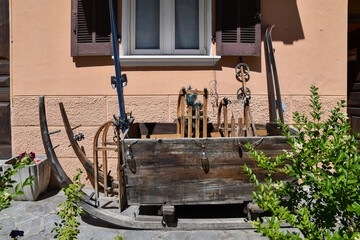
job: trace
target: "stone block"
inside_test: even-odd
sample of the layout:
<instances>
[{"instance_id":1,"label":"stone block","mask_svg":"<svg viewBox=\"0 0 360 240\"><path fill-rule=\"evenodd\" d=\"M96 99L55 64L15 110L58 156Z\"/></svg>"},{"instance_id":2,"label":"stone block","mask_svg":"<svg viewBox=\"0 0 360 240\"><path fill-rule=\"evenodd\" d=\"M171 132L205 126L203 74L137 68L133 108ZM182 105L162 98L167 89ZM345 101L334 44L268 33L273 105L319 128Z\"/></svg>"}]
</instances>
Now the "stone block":
<instances>
[{"instance_id":1,"label":"stone block","mask_svg":"<svg viewBox=\"0 0 360 240\"><path fill-rule=\"evenodd\" d=\"M134 117L136 122L167 122L169 118L169 108L168 110L169 101L168 96L125 96L125 112L131 112ZM111 97L107 97L107 103L108 109L107 118L108 120L112 119L114 114L117 116L119 115L118 99L114 96L109 96Z\"/></svg>"},{"instance_id":2,"label":"stone block","mask_svg":"<svg viewBox=\"0 0 360 240\"><path fill-rule=\"evenodd\" d=\"M13 98L13 106L11 120L12 118L12 126L38 126L39 124L39 118L38 101L38 97L28 96L19 96Z\"/></svg>"},{"instance_id":3,"label":"stone block","mask_svg":"<svg viewBox=\"0 0 360 240\"><path fill-rule=\"evenodd\" d=\"M40 154L44 154L45 152L41 136L40 128L39 126L17 127L13 126L15 127L12 127L12 152L13 156L16 156L25 151L28 152L32 152Z\"/></svg>"},{"instance_id":4,"label":"stone block","mask_svg":"<svg viewBox=\"0 0 360 240\"><path fill-rule=\"evenodd\" d=\"M74 97L64 96L60 96L58 97L46 97L45 100L46 107L47 121L49 126L63 126L63 121L61 115L59 106L59 102L63 102L64 106L70 122L71 126L81 125L84 126L99 126L103 124L106 120L106 102L104 96L78 96Z\"/></svg>"}]
</instances>

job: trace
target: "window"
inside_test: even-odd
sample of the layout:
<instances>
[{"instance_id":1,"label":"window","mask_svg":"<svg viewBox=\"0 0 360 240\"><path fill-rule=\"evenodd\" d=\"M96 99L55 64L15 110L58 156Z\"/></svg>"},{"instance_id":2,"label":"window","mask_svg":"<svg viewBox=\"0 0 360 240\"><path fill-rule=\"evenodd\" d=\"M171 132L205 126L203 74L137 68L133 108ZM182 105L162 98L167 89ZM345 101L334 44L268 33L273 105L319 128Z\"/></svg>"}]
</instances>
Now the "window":
<instances>
[{"instance_id":1,"label":"window","mask_svg":"<svg viewBox=\"0 0 360 240\"><path fill-rule=\"evenodd\" d=\"M130 55L135 54L154 54L158 55L167 54L205 54L204 46L205 23L204 4L205 0L131 0L131 15L130 20L131 24L130 37Z\"/></svg>"},{"instance_id":2,"label":"window","mask_svg":"<svg viewBox=\"0 0 360 240\"><path fill-rule=\"evenodd\" d=\"M71 56L111 56L112 54L111 32L109 10L109 0L72 0L71 29Z\"/></svg>"}]
</instances>

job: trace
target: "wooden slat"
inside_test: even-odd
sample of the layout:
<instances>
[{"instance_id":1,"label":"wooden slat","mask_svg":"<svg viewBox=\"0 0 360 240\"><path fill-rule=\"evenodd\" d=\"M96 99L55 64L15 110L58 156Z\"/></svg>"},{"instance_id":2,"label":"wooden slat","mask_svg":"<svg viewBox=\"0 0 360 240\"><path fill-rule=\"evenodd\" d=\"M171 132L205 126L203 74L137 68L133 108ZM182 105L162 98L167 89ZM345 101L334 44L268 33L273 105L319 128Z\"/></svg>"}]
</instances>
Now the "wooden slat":
<instances>
[{"instance_id":1,"label":"wooden slat","mask_svg":"<svg viewBox=\"0 0 360 240\"><path fill-rule=\"evenodd\" d=\"M7 145L0 145L0 159L8 159L12 156L11 151L12 149L10 144L5 144Z\"/></svg>"},{"instance_id":2,"label":"wooden slat","mask_svg":"<svg viewBox=\"0 0 360 240\"><path fill-rule=\"evenodd\" d=\"M150 135L150 139L154 139L158 138L156 139L171 138L180 138L180 134L156 134L154 135Z\"/></svg>"},{"instance_id":3,"label":"wooden slat","mask_svg":"<svg viewBox=\"0 0 360 240\"><path fill-rule=\"evenodd\" d=\"M348 106L360 106L360 92L351 92L348 98L348 103L347 101Z\"/></svg>"},{"instance_id":4,"label":"wooden slat","mask_svg":"<svg viewBox=\"0 0 360 240\"><path fill-rule=\"evenodd\" d=\"M360 91L360 82L355 82L351 90L354 91Z\"/></svg>"},{"instance_id":5,"label":"wooden slat","mask_svg":"<svg viewBox=\"0 0 360 240\"><path fill-rule=\"evenodd\" d=\"M239 136L244 136L243 126L244 127L243 125L243 121L241 117L239 118L238 119L238 136L241 137Z\"/></svg>"},{"instance_id":6,"label":"wooden slat","mask_svg":"<svg viewBox=\"0 0 360 240\"><path fill-rule=\"evenodd\" d=\"M185 96L183 95L181 95L181 120L180 118L181 122L181 133L180 131L181 137L183 137L185 136Z\"/></svg>"},{"instance_id":7,"label":"wooden slat","mask_svg":"<svg viewBox=\"0 0 360 240\"><path fill-rule=\"evenodd\" d=\"M10 77L8 76L0 76L0 87L9 87L10 85Z\"/></svg>"},{"instance_id":8,"label":"wooden slat","mask_svg":"<svg viewBox=\"0 0 360 240\"><path fill-rule=\"evenodd\" d=\"M224 133L225 137L228 137L228 118L227 105L223 105L224 122Z\"/></svg>"},{"instance_id":9,"label":"wooden slat","mask_svg":"<svg viewBox=\"0 0 360 240\"><path fill-rule=\"evenodd\" d=\"M3 87L1 88L0 89L0 102L8 102L10 99L10 88L8 87Z\"/></svg>"},{"instance_id":10,"label":"wooden slat","mask_svg":"<svg viewBox=\"0 0 360 240\"><path fill-rule=\"evenodd\" d=\"M189 106L188 109L188 137L191 138L193 134L192 133L192 124L193 120L192 113L192 106Z\"/></svg>"},{"instance_id":11,"label":"wooden slat","mask_svg":"<svg viewBox=\"0 0 360 240\"><path fill-rule=\"evenodd\" d=\"M230 137L232 137L236 136L235 131L235 119L233 115L231 118L231 130Z\"/></svg>"},{"instance_id":12,"label":"wooden slat","mask_svg":"<svg viewBox=\"0 0 360 240\"><path fill-rule=\"evenodd\" d=\"M10 103L8 102L0 102L0 144L4 144L7 145L11 143L10 116Z\"/></svg>"},{"instance_id":13,"label":"wooden slat","mask_svg":"<svg viewBox=\"0 0 360 240\"><path fill-rule=\"evenodd\" d=\"M0 75L9 75L10 71L10 66L9 62L5 62L5 63L0 62Z\"/></svg>"},{"instance_id":14,"label":"wooden slat","mask_svg":"<svg viewBox=\"0 0 360 240\"><path fill-rule=\"evenodd\" d=\"M196 110L195 115L196 116L195 123L195 137L198 138L200 137L200 106L196 106Z\"/></svg>"},{"instance_id":15,"label":"wooden slat","mask_svg":"<svg viewBox=\"0 0 360 240\"><path fill-rule=\"evenodd\" d=\"M359 115L360 117L360 108L352 107L348 107L347 110L348 114L353 115Z\"/></svg>"},{"instance_id":16,"label":"wooden slat","mask_svg":"<svg viewBox=\"0 0 360 240\"><path fill-rule=\"evenodd\" d=\"M207 125L207 100L208 96L207 93L207 89L204 89L204 93L205 91L203 98L203 138L206 138L207 136L207 130L208 132Z\"/></svg>"}]
</instances>

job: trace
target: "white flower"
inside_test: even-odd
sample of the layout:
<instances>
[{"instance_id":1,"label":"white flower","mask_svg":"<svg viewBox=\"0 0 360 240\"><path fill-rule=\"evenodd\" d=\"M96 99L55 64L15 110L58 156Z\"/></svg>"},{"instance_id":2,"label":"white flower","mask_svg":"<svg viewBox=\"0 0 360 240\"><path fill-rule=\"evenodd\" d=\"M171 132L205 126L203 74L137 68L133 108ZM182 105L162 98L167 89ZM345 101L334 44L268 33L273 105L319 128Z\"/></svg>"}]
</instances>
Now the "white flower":
<instances>
[{"instance_id":1,"label":"white flower","mask_svg":"<svg viewBox=\"0 0 360 240\"><path fill-rule=\"evenodd\" d=\"M344 135L343 138L344 141L346 141L350 140L351 136L347 135ZM359 238L359 240L360 240L360 239Z\"/></svg>"},{"instance_id":2,"label":"white flower","mask_svg":"<svg viewBox=\"0 0 360 240\"><path fill-rule=\"evenodd\" d=\"M292 153L294 152L288 152L287 150L283 150L286 155L287 158L292 158L294 154Z\"/></svg>"},{"instance_id":3,"label":"white flower","mask_svg":"<svg viewBox=\"0 0 360 240\"><path fill-rule=\"evenodd\" d=\"M283 188L284 185L283 182L281 182L273 184L273 188L278 189Z\"/></svg>"},{"instance_id":4,"label":"white flower","mask_svg":"<svg viewBox=\"0 0 360 240\"><path fill-rule=\"evenodd\" d=\"M300 153L303 148L303 144L301 143L295 142L293 148L294 148L296 153Z\"/></svg>"},{"instance_id":5,"label":"white flower","mask_svg":"<svg viewBox=\"0 0 360 240\"><path fill-rule=\"evenodd\" d=\"M347 114L348 113L343 112L339 114L341 115L339 116L341 120L342 119L344 121L348 120L349 118Z\"/></svg>"},{"instance_id":6,"label":"white flower","mask_svg":"<svg viewBox=\"0 0 360 240\"><path fill-rule=\"evenodd\" d=\"M353 239L355 240L360 240L360 236L358 236Z\"/></svg>"},{"instance_id":7,"label":"white flower","mask_svg":"<svg viewBox=\"0 0 360 240\"><path fill-rule=\"evenodd\" d=\"M3 195L4 199L5 199L9 198L10 194L8 192L4 192Z\"/></svg>"}]
</instances>

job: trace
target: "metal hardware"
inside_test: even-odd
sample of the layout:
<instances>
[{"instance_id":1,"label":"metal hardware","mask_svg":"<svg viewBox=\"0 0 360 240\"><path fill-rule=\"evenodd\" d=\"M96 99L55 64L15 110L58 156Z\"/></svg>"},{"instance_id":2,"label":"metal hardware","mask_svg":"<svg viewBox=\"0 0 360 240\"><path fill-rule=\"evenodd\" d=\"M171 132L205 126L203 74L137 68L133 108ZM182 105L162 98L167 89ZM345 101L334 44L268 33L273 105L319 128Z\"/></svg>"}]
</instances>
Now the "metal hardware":
<instances>
[{"instance_id":1,"label":"metal hardware","mask_svg":"<svg viewBox=\"0 0 360 240\"><path fill-rule=\"evenodd\" d=\"M83 133L81 132L78 133L74 135L74 140L77 141L82 141L85 137Z\"/></svg>"},{"instance_id":2,"label":"metal hardware","mask_svg":"<svg viewBox=\"0 0 360 240\"><path fill-rule=\"evenodd\" d=\"M250 69L249 66L245 63L240 63L236 65L235 70L236 75L240 80L241 82L242 80L241 71L241 67L245 68L244 69L244 75L246 82L249 78Z\"/></svg>"}]
</instances>

